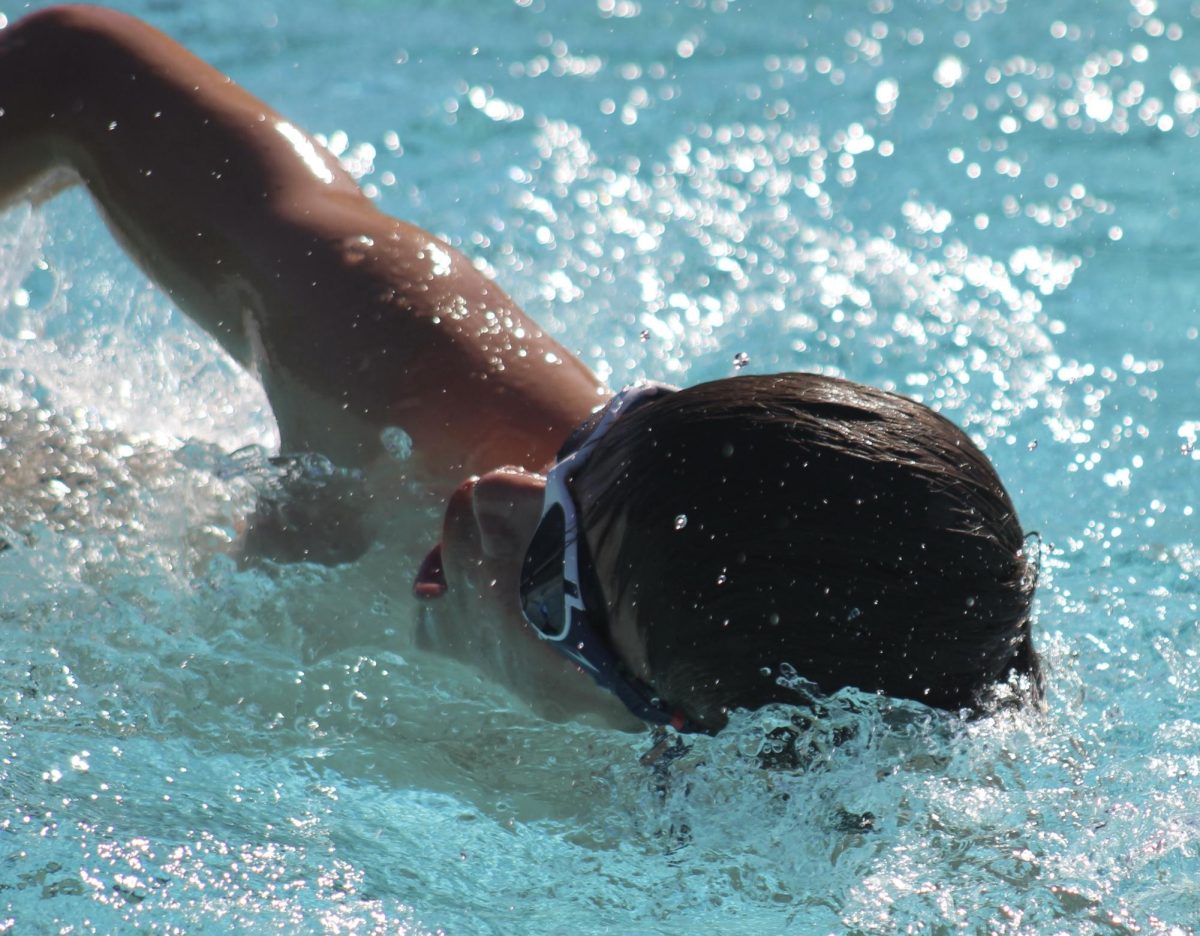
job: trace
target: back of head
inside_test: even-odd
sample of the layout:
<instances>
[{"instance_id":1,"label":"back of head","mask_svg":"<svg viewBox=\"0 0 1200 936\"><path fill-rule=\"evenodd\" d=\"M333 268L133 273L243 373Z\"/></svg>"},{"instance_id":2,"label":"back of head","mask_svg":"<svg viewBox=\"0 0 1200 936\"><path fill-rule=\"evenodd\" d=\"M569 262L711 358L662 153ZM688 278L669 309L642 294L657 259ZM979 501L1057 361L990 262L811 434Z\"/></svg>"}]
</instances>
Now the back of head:
<instances>
[{"instance_id":1,"label":"back of head","mask_svg":"<svg viewBox=\"0 0 1200 936\"><path fill-rule=\"evenodd\" d=\"M777 679L784 663L828 693L848 685L951 709L975 705L983 691L1015 670L1041 680L1029 633L1033 586L1016 512L992 465L959 428L926 407L893 393L818 375L742 376L704 384L665 397L617 422L587 467L584 522L596 540L620 535L616 577L605 596L611 608L633 609L657 692L711 725L723 724L725 710L796 699Z\"/></svg>"}]
</instances>

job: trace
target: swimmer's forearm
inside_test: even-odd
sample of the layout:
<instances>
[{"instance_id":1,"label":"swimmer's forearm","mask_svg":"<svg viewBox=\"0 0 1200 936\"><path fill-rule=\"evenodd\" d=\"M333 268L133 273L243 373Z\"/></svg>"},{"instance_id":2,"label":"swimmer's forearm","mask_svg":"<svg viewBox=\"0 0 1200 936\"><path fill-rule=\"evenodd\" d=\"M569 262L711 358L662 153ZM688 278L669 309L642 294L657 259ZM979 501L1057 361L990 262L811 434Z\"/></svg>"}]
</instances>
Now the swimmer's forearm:
<instances>
[{"instance_id":1,"label":"swimmer's forearm","mask_svg":"<svg viewBox=\"0 0 1200 936\"><path fill-rule=\"evenodd\" d=\"M47 196L46 172L62 182L71 171L83 180L119 237L148 274L238 358L246 360L246 340L229 309L228 293L262 293L288 264L289 253L299 255L313 246L298 241L337 235L347 216L375 213L371 204L329 153L251 94L153 28L124 14L93 7L59 7L33 14L0 32L0 200Z\"/></svg>"},{"instance_id":2,"label":"swimmer's forearm","mask_svg":"<svg viewBox=\"0 0 1200 936\"><path fill-rule=\"evenodd\" d=\"M194 186L171 194L188 202L203 199L207 213L224 210L252 214L254 201L237 203L237 195L269 200L279 194L294 171L298 182L318 181L330 191L366 200L335 159L266 104L150 25L117 11L85 6L60 6L33 14L0 31L0 117L4 146L25 149L54 163L75 164L102 199L112 190L149 205L149 194L172 182ZM227 172L235 156L236 172Z\"/></svg>"}]
</instances>

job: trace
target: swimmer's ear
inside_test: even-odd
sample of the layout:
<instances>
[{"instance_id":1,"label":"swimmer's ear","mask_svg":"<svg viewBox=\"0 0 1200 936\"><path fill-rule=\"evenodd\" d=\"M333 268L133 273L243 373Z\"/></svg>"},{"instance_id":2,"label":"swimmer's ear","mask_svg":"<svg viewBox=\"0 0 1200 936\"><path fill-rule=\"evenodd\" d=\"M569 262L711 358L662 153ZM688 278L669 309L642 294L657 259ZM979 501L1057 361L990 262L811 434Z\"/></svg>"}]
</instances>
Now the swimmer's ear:
<instances>
[{"instance_id":1,"label":"swimmer's ear","mask_svg":"<svg viewBox=\"0 0 1200 936\"><path fill-rule=\"evenodd\" d=\"M473 490L473 507L481 538L483 553L491 558L522 558L532 538L541 514L545 488L545 477L521 469L512 467L494 470L480 477Z\"/></svg>"}]
</instances>

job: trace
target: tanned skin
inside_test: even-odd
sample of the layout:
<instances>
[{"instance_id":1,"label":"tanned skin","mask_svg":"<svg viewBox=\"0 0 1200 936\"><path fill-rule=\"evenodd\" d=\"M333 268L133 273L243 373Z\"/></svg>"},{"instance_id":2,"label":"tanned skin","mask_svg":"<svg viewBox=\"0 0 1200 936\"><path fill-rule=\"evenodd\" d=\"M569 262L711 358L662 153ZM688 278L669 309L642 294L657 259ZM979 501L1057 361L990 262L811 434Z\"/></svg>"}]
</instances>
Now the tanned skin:
<instances>
[{"instance_id":1,"label":"tanned skin","mask_svg":"<svg viewBox=\"0 0 1200 936\"><path fill-rule=\"evenodd\" d=\"M418 473L444 491L465 476L506 464L539 467L550 461L563 438L604 398L601 384L582 364L526 317L507 295L452 247L425 231L381 213L323 147L281 115L152 27L114 10L63 6L35 14L0 32L0 200L7 202L30 192L51 168L69 169L87 186L115 233L144 270L242 365L259 373L279 424L282 451L319 451L343 466L369 468L381 455L380 430L399 425L412 437Z\"/></svg>"},{"instance_id":2,"label":"tanned skin","mask_svg":"<svg viewBox=\"0 0 1200 936\"><path fill-rule=\"evenodd\" d=\"M239 363L260 377L278 424L283 453L319 452L341 466L362 470L370 496L359 499L366 524L406 501L414 486L448 506L442 532L448 617L478 622L474 631L446 626L438 648L472 660L508 683L564 697L562 685L584 695L577 707L629 721L618 702L593 687L525 629L516 605L519 564L539 516L545 470L563 439L610 395L589 369L530 320L501 289L455 249L422 229L380 213L330 154L305 132L161 32L125 14L95 7L62 6L35 13L0 31L0 203L43 200L68 183L83 182L118 239L147 274ZM400 426L413 440L412 457L398 463L381 446L381 431ZM399 580L412 582L412 544L431 535L408 524L410 540L395 542Z\"/></svg>"}]
</instances>

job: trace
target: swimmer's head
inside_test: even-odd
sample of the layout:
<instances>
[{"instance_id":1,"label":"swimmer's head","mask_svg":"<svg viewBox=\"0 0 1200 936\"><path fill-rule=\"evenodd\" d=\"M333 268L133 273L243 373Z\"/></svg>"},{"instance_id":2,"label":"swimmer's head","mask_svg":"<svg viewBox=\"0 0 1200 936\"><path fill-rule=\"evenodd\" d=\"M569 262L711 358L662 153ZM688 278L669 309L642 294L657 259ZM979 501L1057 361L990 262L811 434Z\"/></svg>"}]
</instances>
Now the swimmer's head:
<instances>
[{"instance_id":1,"label":"swimmer's head","mask_svg":"<svg viewBox=\"0 0 1200 936\"><path fill-rule=\"evenodd\" d=\"M830 377L792 374L736 377L663 395L614 422L571 484L594 565L607 637L632 675L697 724L716 730L731 710L797 700L779 678L786 665L827 693L848 686L952 709L975 706L988 688L1014 672L1028 676L1037 693L1041 674L1030 639L1031 575L1015 510L992 465L960 429L922 405L894 394Z\"/></svg>"}]
</instances>

